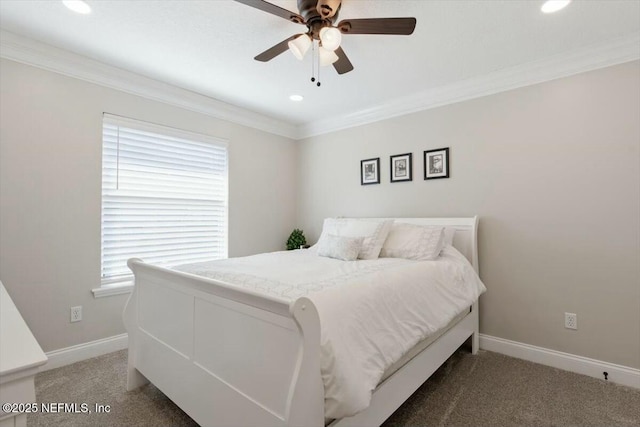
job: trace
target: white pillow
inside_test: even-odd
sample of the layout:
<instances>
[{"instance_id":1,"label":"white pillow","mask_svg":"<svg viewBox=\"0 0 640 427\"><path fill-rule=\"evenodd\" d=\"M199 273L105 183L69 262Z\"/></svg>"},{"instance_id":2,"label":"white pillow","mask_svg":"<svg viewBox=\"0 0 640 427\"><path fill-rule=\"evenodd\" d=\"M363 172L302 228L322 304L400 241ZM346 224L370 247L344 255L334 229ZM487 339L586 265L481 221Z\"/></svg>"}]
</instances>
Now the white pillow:
<instances>
[{"instance_id":1,"label":"white pillow","mask_svg":"<svg viewBox=\"0 0 640 427\"><path fill-rule=\"evenodd\" d=\"M452 246L456 230L455 228L449 227L445 227L444 232L444 246L448 245Z\"/></svg>"},{"instance_id":2,"label":"white pillow","mask_svg":"<svg viewBox=\"0 0 640 427\"><path fill-rule=\"evenodd\" d=\"M380 257L401 258L415 260L432 260L438 257L444 245L444 227L425 226L403 223L394 223L380 253Z\"/></svg>"},{"instance_id":3,"label":"white pillow","mask_svg":"<svg viewBox=\"0 0 640 427\"><path fill-rule=\"evenodd\" d=\"M364 239L363 237L342 237L331 234L327 234L318 244L318 255L347 261L352 261L356 260L362 247Z\"/></svg>"},{"instance_id":4,"label":"white pillow","mask_svg":"<svg viewBox=\"0 0 640 427\"><path fill-rule=\"evenodd\" d=\"M393 223L393 220L383 220L350 218L328 218L324 221L322 233L318 242L319 245L328 234L345 237L363 237L364 239L358 258L368 260L373 259L377 259Z\"/></svg>"}]
</instances>

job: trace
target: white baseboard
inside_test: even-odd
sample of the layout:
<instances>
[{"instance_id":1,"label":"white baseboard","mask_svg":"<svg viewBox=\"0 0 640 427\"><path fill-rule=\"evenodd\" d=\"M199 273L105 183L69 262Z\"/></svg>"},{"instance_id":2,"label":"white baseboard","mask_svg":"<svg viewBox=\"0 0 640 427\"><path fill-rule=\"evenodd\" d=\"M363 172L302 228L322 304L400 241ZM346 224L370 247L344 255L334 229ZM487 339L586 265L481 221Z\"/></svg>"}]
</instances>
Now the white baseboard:
<instances>
[{"instance_id":1,"label":"white baseboard","mask_svg":"<svg viewBox=\"0 0 640 427\"><path fill-rule=\"evenodd\" d=\"M48 362L40 368L40 372L64 366L77 362L102 355L124 349L128 347L128 333L118 335L114 336L52 351L45 354L48 358Z\"/></svg>"},{"instance_id":2,"label":"white baseboard","mask_svg":"<svg viewBox=\"0 0 640 427\"><path fill-rule=\"evenodd\" d=\"M640 388L640 369L637 369L571 354L536 346L487 335L480 334L480 348L537 363L597 378L604 379L603 372L608 372L608 381L636 388Z\"/></svg>"},{"instance_id":3,"label":"white baseboard","mask_svg":"<svg viewBox=\"0 0 640 427\"><path fill-rule=\"evenodd\" d=\"M557 368L597 378L604 379L603 372L608 372L608 381L640 389L640 369L637 369L589 358L513 341L484 334L480 334L480 347L483 349ZM127 348L128 344L128 334L119 335L53 351L46 353L49 362L42 366L40 372L45 371Z\"/></svg>"}]
</instances>

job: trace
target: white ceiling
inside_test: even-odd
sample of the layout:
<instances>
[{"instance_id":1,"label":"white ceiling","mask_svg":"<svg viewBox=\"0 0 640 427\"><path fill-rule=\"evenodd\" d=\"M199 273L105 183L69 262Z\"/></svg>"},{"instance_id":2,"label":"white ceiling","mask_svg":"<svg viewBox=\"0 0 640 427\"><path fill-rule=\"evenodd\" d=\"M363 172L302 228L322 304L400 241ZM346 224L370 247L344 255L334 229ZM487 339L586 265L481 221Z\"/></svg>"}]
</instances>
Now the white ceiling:
<instances>
[{"instance_id":1,"label":"white ceiling","mask_svg":"<svg viewBox=\"0 0 640 427\"><path fill-rule=\"evenodd\" d=\"M549 16L540 12L541 0L376 1L344 0L339 19L356 18L413 16L417 18L417 28L412 36L385 36L353 35L343 37L342 46L355 67L354 71L339 77L331 67L321 68L322 87L318 88L310 82L311 61L299 62L287 51L266 64L254 61L254 56L291 35L305 31L303 27L231 0L185 1L123 1L87 0L93 10L90 15L78 15L68 10L57 0L38 1L0 0L0 29L59 47L111 65L168 83L296 125L352 115L370 108L468 79L577 50L609 40L640 34L640 0L575 0L565 9ZM279 6L296 11L296 0L272 0ZM306 97L302 103L293 103L287 98L294 93Z\"/></svg>"}]
</instances>

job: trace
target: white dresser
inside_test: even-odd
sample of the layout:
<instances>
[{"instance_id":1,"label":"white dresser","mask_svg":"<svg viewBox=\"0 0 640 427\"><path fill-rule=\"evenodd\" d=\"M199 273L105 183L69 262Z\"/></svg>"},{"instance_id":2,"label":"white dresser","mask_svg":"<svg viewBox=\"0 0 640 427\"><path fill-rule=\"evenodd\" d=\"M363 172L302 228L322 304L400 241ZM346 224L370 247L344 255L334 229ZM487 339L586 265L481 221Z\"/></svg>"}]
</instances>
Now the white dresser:
<instances>
[{"instance_id":1,"label":"white dresser","mask_svg":"<svg viewBox=\"0 0 640 427\"><path fill-rule=\"evenodd\" d=\"M5 288L0 281L0 403L36 403L35 395L34 378L40 366L47 362L47 358L22 317ZM0 408L0 427L19 427L26 426L26 413L6 413Z\"/></svg>"}]
</instances>

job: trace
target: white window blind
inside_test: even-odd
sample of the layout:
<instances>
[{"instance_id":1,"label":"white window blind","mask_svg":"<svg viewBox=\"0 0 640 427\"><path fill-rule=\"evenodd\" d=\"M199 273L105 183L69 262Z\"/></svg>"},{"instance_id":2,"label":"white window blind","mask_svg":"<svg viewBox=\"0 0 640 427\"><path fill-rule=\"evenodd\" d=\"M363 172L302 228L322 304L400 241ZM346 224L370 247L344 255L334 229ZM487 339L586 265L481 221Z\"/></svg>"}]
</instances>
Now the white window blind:
<instances>
[{"instance_id":1,"label":"white window blind","mask_svg":"<svg viewBox=\"0 0 640 427\"><path fill-rule=\"evenodd\" d=\"M225 142L208 137L104 114L103 123L102 198L102 258L101 263L102 283L107 284L129 279L132 275L126 264L129 258L135 257L151 263L167 266L223 258L227 257L228 192L227 147Z\"/></svg>"}]
</instances>

